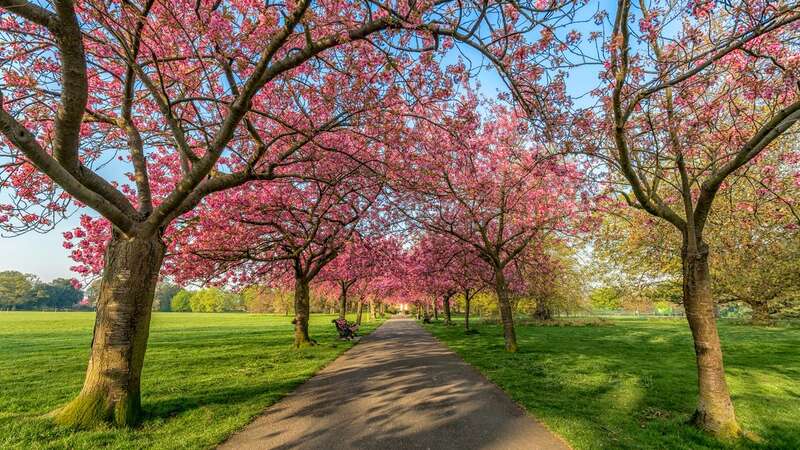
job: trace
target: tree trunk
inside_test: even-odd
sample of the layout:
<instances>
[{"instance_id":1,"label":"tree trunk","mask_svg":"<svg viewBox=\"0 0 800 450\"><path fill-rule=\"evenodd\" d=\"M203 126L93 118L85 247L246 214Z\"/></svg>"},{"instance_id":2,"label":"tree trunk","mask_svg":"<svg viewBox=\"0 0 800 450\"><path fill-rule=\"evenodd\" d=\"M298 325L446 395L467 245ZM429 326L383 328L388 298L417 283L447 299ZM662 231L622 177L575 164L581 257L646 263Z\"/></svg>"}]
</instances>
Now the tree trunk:
<instances>
[{"instance_id":1,"label":"tree trunk","mask_svg":"<svg viewBox=\"0 0 800 450\"><path fill-rule=\"evenodd\" d=\"M443 304L445 316L445 325L452 325L451 314L450 301L451 295L446 295L443 300Z\"/></svg>"},{"instance_id":2,"label":"tree trunk","mask_svg":"<svg viewBox=\"0 0 800 450\"><path fill-rule=\"evenodd\" d=\"M685 240L682 251L683 275L683 292L686 315L693 337L697 363L699 396L697 409L692 418L692 422L700 428L721 437L734 437L740 435L741 430L736 419L734 409L726 382L721 345L714 315L714 304L711 292L707 245L702 241L696 246L688 245Z\"/></svg>"},{"instance_id":3,"label":"tree trunk","mask_svg":"<svg viewBox=\"0 0 800 450\"><path fill-rule=\"evenodd\" d=\"M346 319L347 303L347 288L344 283L340 283L339 311L339 319Z\"/></svg>"},{"instance_id":4,"label":"tree trunk","mask_svg":"<svg viewBox=\"0 0 800 450\"><path fill-rule=\"evenodd\" d=\"M470 320L470 307L471 297L469 293L469 289L468 288L465 292L465 331L469 331L470 329L469 318Z\"/></svg>"},{"instance_id":5,"label":"tree trunk","mask_svg":"<svg viewBox=\"0 0 800 450\"><path fill-rule=\"evenodd\" d=\"M369 310L370 320L373 321L376 319L376 315L374 299L370 298L369 303Z\"/></svg>"},{"instance_id":6,"label":"tree trunk","mask_svg":"<svg viewBox=\"0 0 800 450\"><path fill-rule=\"evenodd\" d=\"M506 351L511 352L516 352L518 348L513 320L513 314L511 302L509 296L507 283L501 269L497 269L495 277L495 289L499 304L499 308L504 331L505 347Z\"/></svg>"},{"instance_id":7,"label":"tree trunk","mask_svg":"<svg viewBox=\"0 0 800 450\"><path fill-rule=\"evenodd\" d=\"M752 310L751 315L751 323L761 325L766 325L771 323L771 319L769 313L769 306L767 302L763 301L757 302L751 302L750 305Z\"/></svg>"},{"instance_id":8,"label":"tree trunk","mask_svg":"<svg viewBox=\"0 0 800 450\"><path fill-rule=\"evenodd\" d=\"M436 302L435 297L433 301L433 306L434 320L437 321L438 321L438 306Z\"/></svg>"},{"instance_id":9,"label":"tree trunk","mask_svg":"<svg viewBox=\"0 0 800 450\"><path fill-rule=\"evenodd\" d=\"M295 332L294 347L297 348L315 345L317 342L309 337L308 329L308 325L310 314L310 306L309 283L303 278L297 277L295 281L295 291L294 296L295 318L294 317Z\"/></svg>"},{"instance_id":10,"label":"tree trunk","mask_svg":"<svg viewBox=\"0 0 800 450\"><path fill-rule=\"evenodd\" d=\"M534 317L535 319L544 321L552 319L552 313L545 300L538 300L536 303L536 308L534 312Z\"/></svg>"},{"instance_id":11,"label":"tree trunk","mask_svg":"<svg viewBox=\"0 0 800 450\"><path fill-rule=\"evenodd\" d=\"M359 300L357 307L357 313L356 324L360 326L362 322L363 310L363 301Z\"/></svg>"},{"instance_id":12,"label":"tree trunk","mask_svg":"<svg viewBox=\"0 0 800 450\"><path fill-rule=\"evenodd\" d=\"M127 238L115 230L104 255L105 261L98 300L90 357L83 387L78 396L62 408L53 413L54 420L59 424L80 428L86 428L105 423L121 426L135 425L141 415L140 381L149 332L149 325L157 280L165 252L165 246L159 237L145 238Z\"/></svg>"}]
</instances>

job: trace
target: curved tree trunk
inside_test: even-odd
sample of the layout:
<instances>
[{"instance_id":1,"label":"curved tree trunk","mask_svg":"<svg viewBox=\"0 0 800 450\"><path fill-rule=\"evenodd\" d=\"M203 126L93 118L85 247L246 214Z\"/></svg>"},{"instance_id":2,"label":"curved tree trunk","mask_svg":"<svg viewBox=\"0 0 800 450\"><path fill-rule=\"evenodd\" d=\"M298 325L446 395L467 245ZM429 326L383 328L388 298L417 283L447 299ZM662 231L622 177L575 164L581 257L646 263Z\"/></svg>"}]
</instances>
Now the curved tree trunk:
<instances>
[{"instance_id":1,"label":"curved tree trunk","mask_svg":"<svg viewBox=\"0 0 800 450\"><path fill-rule=\"evenodd\" d=\"M451 314L450 300L451 296L449 294L444 297L443 301L443 305L445 316L445 320L444 324L447 325L452 325Z\"/></svg>"},{"instance_id":2,"label":"curved tree trunk","mask_svg":"<svg viewBox=\"0 0 800 450\"><path fill-rule=\"evenodd\" d=\"M149 325L156 284L165 252L165 246L159 237L147 238L128 238L115 231L105 253L105 261L97 307L90 358L83 387L78 396L62 408L53 413L54 420L60 424L73 427L86 428L102 423L124 426L134 425L141 416L140 381L149 332Z\"/></svg>"},{"instance_id":3,"label":"curved tree trunk","mask_svg":"<svg viewBox=\"0 0 800 450\"><path fill-rule=\"evenodd\" d=\"M466 289L465 292L465 331L469 331L470 329L469 318L470 320L470 309L471 297L469 291L469 289Z\"/></svg>"},{"instance_id":4,"label":"curved tree trunk","mask_svg":"<svg viewBox=\"0 0 800 450\"><path fill-rule=\"evenodd\" d=\"M344 283L340 283L339 309L339 319L346 319L347 303L347 287Z\"/></svg>"},{"instance_id":5,"label":"curved tree trunk","mask_svg":"<svg viewBox=\"0 0 800 450\"><path fill-rule=\"evenodd\" d=\"M295 290L294 297L295 317L293 322L295 326L294 341L294 346L297 348L315 345L317 342L309 337L308 325L310 314L310 309L309 284L305 279L298 277L295 281Z\"/></svg>"},{"instance_id":6,"label":"curved tree trunk","mask_svg":"<svg viewBox=\"0 0 800 450\"><path fill-rule=\"evenodd\" d=\"M698 427L721 437L735 437L741 433L735 414L725 376L722 351L714 313L714 304L711 292L707 245L701 241L694 252L685 242L682 251L683 275L683 292L687 318L693 337L697 363L699 396L697 408L691 421Z\"/></svg>"},{"instance_id":7,"label":"curved tree trunk","mask_svg":"<svg viewBox=\"0 0 800 450\"><path fill-rule=\"evenodd\" d=\"M498 298L500 313L504 331L505 349L509 352L516 352L518 348L513 319L513 312L511 302L509 295L507 283L501 269L498 269L495 276L495 291Z\"/></svg>"}]
</instances>

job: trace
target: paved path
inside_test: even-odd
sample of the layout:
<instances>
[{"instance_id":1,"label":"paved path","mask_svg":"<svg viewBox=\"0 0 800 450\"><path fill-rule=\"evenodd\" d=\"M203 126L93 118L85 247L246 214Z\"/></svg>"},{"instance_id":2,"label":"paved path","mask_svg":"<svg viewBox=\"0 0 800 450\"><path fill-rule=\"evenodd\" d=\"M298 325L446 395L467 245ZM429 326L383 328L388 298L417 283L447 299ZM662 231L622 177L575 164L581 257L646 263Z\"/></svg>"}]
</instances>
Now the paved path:
<instances>
[{"instance_id":1,"label":"paved path","mask_svg":"<svg viewBox=\"0 0 800 450\"><path fill-rule=\"evenodd\" d=\"M221 449L305 449L324 450L357 449L395 450L416 449L446 450L493 449L503 450L568 449L566 444L515 405L504 392L487 381L475 370L433 338L412 320L393 319L387 322L283 400L268 408L263 415L222 445Z\"/></svg>"}]
</instances>

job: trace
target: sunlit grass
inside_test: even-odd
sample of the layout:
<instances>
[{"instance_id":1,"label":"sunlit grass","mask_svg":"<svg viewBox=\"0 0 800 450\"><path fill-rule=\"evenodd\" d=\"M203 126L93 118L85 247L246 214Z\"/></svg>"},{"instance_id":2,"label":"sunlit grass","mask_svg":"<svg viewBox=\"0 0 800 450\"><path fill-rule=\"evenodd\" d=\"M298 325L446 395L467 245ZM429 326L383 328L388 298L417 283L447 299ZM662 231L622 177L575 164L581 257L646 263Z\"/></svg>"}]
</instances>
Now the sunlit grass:
<instances>
[{"instance_id":1,"label":"sunlit grass","mask_svg":"<svg viewBox=\"0 0 800 450\"><path fill-rule=\"evenodd\" d=\"M722 324L720 328L725 354L728 380L739 419L746 430L759 436L762 443L745 440L733 444L716 441L684 424L695 407L697 391L692 341L686 323L680 320L617 320L610 326L558 327L522 326L517 328L520 351L516 354L504 353L501 327L477 324L478 334L466 335L460 325L445 328L441 323L427 326L429 330L511 395L520 404L579 449L666 448L672 449L731 448L800 449L800 328L784 326L772 328Z\"/></svg>"},{"instance_id":2,"label":"sunlit grass","mask_svg":"<svg viewBox=\"0 0 800 450\"><path fill-rule=\"evenodd\" d=\"M143 407L148 415L140 428L129 430L112 429L78 431L57 427L41 416L72 398L80 389L87 363L94 313L0 312L0 448L30 449L41 448L205 448L212 447L246 424L268 405L278 400L352 345L337 339L336 331L330 321L333 316L312 315L311 334L321 345L300 350L293 350L291 317L279 315L162 313L154 314L143 376ZM363 331L373 330L377 323L364 323Z\"/></svg>"}]
</instances>

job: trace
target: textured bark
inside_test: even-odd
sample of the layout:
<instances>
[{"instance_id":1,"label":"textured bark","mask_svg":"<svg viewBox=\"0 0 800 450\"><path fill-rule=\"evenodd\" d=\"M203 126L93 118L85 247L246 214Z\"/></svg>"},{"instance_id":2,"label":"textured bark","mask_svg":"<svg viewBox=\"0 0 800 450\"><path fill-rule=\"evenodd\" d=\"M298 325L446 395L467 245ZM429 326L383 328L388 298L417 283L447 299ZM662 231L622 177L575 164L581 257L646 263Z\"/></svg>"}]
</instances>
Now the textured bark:
<instances>
[{"instance_id":1,"label":"textured bark","mask_svg":"<svg viewBox=\"0 0 800 450\"><path fill-rule=\"evenodd\" d=\"M687 318L693 337L697 363L699 396L697 408L691 420L698 427L720 437L728 438L740 435L741 430L737 421L725 377L722 351L714 313L714 304L711 292L707 245L701 241L699 245L693 246L685 242L682 251L683 273L683 292Z\"/></svg>"},{"instance_id":2,"label":"textured bark","mask_svg":"<svg viewBox=\"0 0 800 450\"><path fill-rule=\"evenodd\" d=\"M451 295L445 295L443 301L443 305L445 316L445 325L451 325L452 323L451 311L450 302Z\"/></svg>"},{"instance_id":3,"label":"textured bark","mask_svg":"<svg viewBox=\"0 0 800 450\"><path fill-rule=\"evenodd\" d=\"M471 297L468 288L466 291L465 289L465 331L469 331L470 329L469 318L470 320L470 309Z\"/></svg>"},{"instance_id":4,"label":"textured bark","mask_svg":"<svg viewBox=\"0 0 800 450\"><path fill-rule=\"evenodd\" d=\"M357 313L356 324L361 326L363 314L363 301L359 300L357 307Z\"/></svg>"},{"instance_id":5,"label":"textured bark","mask_svg":"<svg viewBox=\"0 0 800 450\"><path fill-rule=\"evenodd\" d=\"M509 296L507 283L501 270L498 270L495 277L495 289L499 304L499 308L503 327L506 351L511 352L516 352L518 348L513 319L513 314L511 302Z\"/></svg>"},{"instance_id":6,"label":"textured bark","mask_svg":"<svg viewBox=\"0 0 800 450\"><path fill-rule=\"evenodd\" d=\"M339 319L346 319L347 303L347 287L345 283L340 283L339 309Z\"/></svg>"},{"instance_id":7,"label":"textured bark","mask_svg":"<svg viewBox=\"0 0 800 450\"><path fill-rule=\"evenodd\" d=\"M297 348L308 346L316 345L316 341L309 337L308 325L310 314L310 298L308 281L303 278L296 278L295 283L294 301L295 313L294 323L295 327L294 340L294 346Z\"/></svg>"},{"instance_id":8,"label":"textured bark","mask_svg":"<svg viewBox=\"0 0 800 450\"><path fill-rule=\"evenodd\" d=\"M121 426L130 426L136 424L141 415L140 381L149 332L149 326L156 283L165 252L165 247L160 237L128 239L115 230L106 251L104 267L99 295L90 357L83 387L78 396L62 408L53 413L54 420L59 424L81 428L88 428L103 423Z\"/></svg>"}]
</instances>

